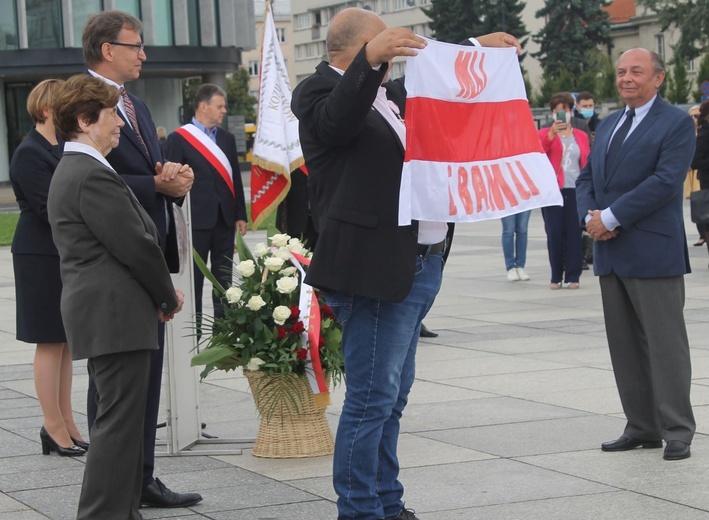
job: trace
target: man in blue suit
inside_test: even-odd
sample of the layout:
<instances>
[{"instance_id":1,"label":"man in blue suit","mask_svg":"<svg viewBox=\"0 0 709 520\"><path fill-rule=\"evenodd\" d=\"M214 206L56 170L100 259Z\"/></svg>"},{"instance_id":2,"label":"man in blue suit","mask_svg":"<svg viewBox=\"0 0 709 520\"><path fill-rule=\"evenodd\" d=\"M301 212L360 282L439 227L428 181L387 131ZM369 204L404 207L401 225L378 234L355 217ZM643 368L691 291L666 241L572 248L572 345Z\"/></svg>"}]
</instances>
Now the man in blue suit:
<instances>
[{"instance_id":1,"label":"man in blue suit","mask_svg":"<svg viewBox=\"0 0 709 520\"><path fill-rule=\"evenodd\" d=\"M695 139L692 119L684 112L664 101L657 93L665 77L663 60L656 53L643 49L630 49L617 61L617 88L627 107L601 121L589 160L576 183L579 215L594 241L594 272L599 275L607 336L616 381L627 422L624 432L619 439L601 444L602 451L623 451L636 448L661 448L665 439L664 460L688 459L696 426L690 400L691 366L688 340L684 318L684 274L690 272L684 227L682 186L694 151Z\"/></svg>"},{"instance_id":2,"label":"man in blue suit","mask_svg":"<svg viewBox=\"0 0 709 520\"><path fill-rule=\"evenodd\" d=\"M162 151L150 112L143 101L123 88L125 83L138 79L143 63L147 58L140 34L142 23L127 12L107 11L92 15L87 21L82 36L84 59L88 72L120 90L119 113L125 123L121 130L120 143L106 157L113 168L124 180L157 227L160 245L171 272L178 272L179 263L172 202L181 199L190 189L195 178L190 166L176 163L163 162ZM164 324L159 324L157 342L160 349L151 351L150 376L144 428L143 486L140 505L163 508L186 507L197 503L203 499L198 493L175 493L154 477L154 449L160 397L164 349ZM87 415L90 429L96 414L95 387L90 379Z\"/></svg>"}]
</instances>

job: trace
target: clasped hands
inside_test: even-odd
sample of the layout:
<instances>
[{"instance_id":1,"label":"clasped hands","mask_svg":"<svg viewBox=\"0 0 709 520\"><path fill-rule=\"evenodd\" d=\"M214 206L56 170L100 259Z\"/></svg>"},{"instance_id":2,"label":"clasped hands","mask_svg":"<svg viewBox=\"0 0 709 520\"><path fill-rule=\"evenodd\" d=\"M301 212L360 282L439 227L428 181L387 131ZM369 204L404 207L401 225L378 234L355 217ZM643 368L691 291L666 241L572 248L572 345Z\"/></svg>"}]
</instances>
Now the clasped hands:
<instances>
[{"instance_id":1,"label":"clasped hands","mask_svg":"<svg viewBox=\"0 0 709 520\"><path fill-rule=\"evenodd\" d=\"M416 56L419 50L425 48L427 44L426 40L409 29L403 28L389 28L380 33L367 44L366 53L367 61L372 67L376 67L398 56ZM495 32L476 38L482 47L516 47L517 53L521 54L521 46L516 37L503 32Z\"/></svg>"},{"instance_id":2,"label":"clasped hands","mask_svg":"<svg viewBox=\"0 0 709 520\"><path fill-rule=\"evenodd\" d=\"M601 219L601 210L588 210L588 214L592 217L586 222L586 231L594 240L601 241L609 240L618 236L618 230L608 230Z\"/></svg>"},{"instance_id":3,"label":"clasped hands","mask_svg":"<svg viewBox=\"0 0 709 520\"><path fill-rule=\"evenodd\" d=\"M155 181L156 191L173 198L180 198L186 195L191 188L194 181L194 173L189 165L171 162L156 163L155 172L156 170Z\"/></svg>"}]
</instances>

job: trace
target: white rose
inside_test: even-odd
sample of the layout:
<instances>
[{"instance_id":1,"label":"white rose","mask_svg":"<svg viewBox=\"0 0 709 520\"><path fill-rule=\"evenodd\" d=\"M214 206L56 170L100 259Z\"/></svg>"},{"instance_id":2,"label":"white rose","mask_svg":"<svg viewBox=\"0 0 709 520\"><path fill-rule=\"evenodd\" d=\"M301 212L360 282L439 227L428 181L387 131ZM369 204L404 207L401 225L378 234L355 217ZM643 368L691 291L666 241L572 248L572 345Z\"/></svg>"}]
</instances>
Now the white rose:
<instances>
[{"instance_id":1,"label":"white rose","mask_svg":"<svg viewBox=\"0 0 709 520\"><path fill-rule=\"evenodd\" d=\"M270 236L272 245L273 245L277 247L283 247L287 245L291 237L289 235L285 234L276 234L271 237Z\"/></svg>"},{"instance_id":2,"label":"white rose","mask_svg":"<svg viewBox=\"0 0 709 520\"><path fill-rule=\"evenodd\" d=\"M275 256L265 259L264 264L267 269L273 272L277 272L283 267L285 260Z\"/></svg>"},{"instance_id":3,"label":"white rose","mask_svg":"<svg viewBox=\"0 0 709 520\"><path fill-rule=\"evenodd\" d=\"M281 275L286 276L291 276L295 274L297 270L295 266L291 266L286 268L285 268L280 271Z\"/></svg>"},{"instance_id":4,"label":"white rose","mask_svg":"<svg viewBox=\"0 0 709 520\"><path fill-rule=\"evenodd\" d=\"M279 325L284 325L285 321L290 317L291 313L290 309L285 306L277 306L274 310L272 315L276 324Z\"/></svg>"},{"instance_id":5,"label":"white rose","mask_svg":"<svg viewBox=\"0 0 709 520\"><path fill-rule=\"evenodd\" d=\"M310 260L312 260L313 256L313 252L311 252L307 254L307 258Z\"/></svg>"},{"instance_id":6,"label":"white rose","mask_svg":"<svg viewBox=\"0 0 709 520\"><path fill-rule=\"evenodd\" d=\"M291 259L291 255L290 251L286 248L283 247L278 249L273 253L273 256L280 258L281 258L286 261L288 261Z\"/></svg>"},{"instance_id":7,"label":"white rose","mask_svg":"<svg viewBox=\"0 0 709 520\"><path fill-rule=\"evenodd\" d=\"M236 265L236 270L244 277L249 277L253 275L255 271L255 266L253 260L245 260Z\"/></svg>"},{"instance_id":8,"label":"white rose","mask_svg":"<svg viewBox=\"0 0 709 520\"><path fill-rule=\"evenodd\" d=\"M258 243L254 248L253 252L255 257L260 258L264 256L268 253L269 248L268 247L265 243Z\"/></svg>"},{"instance_id":9,"label":"white rose","mask_svg":"<svg viewBox=\"0 0 709 520\"><path fill-rule=\"evenodd\" d=\"M298 279L294 277L285 276L280 278L276 281L276 286L279 293L285 294L289 294L295 290L298 286Z\"/></svg>"},{"instance_id":10,"label":"white rose","mask_svg":"<svg viewBox=\"0 0 709 520\"><path fill-rule=\"evenodd\" d=\"M243 292L240 288L231 286L225 293L227 299L229 303L235 304L239 302L243 294Z\"/></svg>"},{"instance_id":11,"label":"white rose","mask_svg":"<svg viewBox=\"0 0 709 520\"><path fill-rule=\"evenodd\" d=\"M261 365L265 363L264 361L259 358L255 357L253 357L245 367L246 370L253 371L258 371L260 366Z\"/></svg>"},{"instance_id":12,"label":"white rose","mask_svg":"<svg viewBox=\"0 0 709 520\"><path fill-rule=\"evenodd\" d=\"M288 245L288 249L293 253L298 254L302 256L306 254L308 252L306 248L299 242L298 243L290 244Z\"/></svg>"},{"instance_id":13,"label":"white rose","mask_svg":"<svg viewBox=\"0 0 709 520\"><path fill-rule=\"evenodd\" d=\"M255 295L250 298L247 304L250 310L254 311L258 311L260 309L265 305L266 305L265 301L259 295Z\"/></svg>"}]
</instances>

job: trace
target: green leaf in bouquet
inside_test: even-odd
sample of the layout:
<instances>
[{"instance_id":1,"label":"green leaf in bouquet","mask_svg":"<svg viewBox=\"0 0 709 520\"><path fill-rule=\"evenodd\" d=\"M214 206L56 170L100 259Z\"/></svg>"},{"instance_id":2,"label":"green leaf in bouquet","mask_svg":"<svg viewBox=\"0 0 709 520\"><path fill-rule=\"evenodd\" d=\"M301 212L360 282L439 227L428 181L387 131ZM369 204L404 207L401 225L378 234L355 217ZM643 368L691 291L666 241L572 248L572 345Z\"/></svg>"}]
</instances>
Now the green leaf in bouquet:
<instances>
[{"instance_id":1,"label":"green leaf in bouquet","mask_svg":"<svg viewBox=\"0 0 709 520\"><path fill-rule=\"evenodd\" d=\"M259 272L259 265L256 259L251 252L243 237L240 233L236 233L236 247L238 255L240 261L247 260L252 260L257 268L257 272Z\"/></svg>"},{"instance_id":2,"label":"green leaf in bouquet","mask_svg":"<svg viewBox=\"0 0 709 520\"><path fill-rule=\"evenodd\" d=\"M262 331L264 327L262 321L259 317L255 317L257 318L254 318L252 323L255 331L258 332Z\"/></svg>"},{"instance_id":3,"label":"green leaf in bouquet","mask_svg":"<svg viewBox=\"0 0 709 520\"><path fill-rule=\"evenodd\" d=\"M201 352L192 357L191 362L191 366L205 365L214 364L237 353L233 347L227 346L215 346L213 347L206 348Z\"/></svg>"},{"instance_id":4,"label":"green leaf in bouquet","mask_svg":"<svg viewBox=\"0 0 709 520\"><path fill-rule=\"evenodd\" d=\"M197 251L193 247L193 254L194 260L198 267L202 273L213 285L214 291L217 296L221 296L225 293L226 289L219 282L216 278L211 272L208 268L206 264Z\"/></svg>"}]
</instances>

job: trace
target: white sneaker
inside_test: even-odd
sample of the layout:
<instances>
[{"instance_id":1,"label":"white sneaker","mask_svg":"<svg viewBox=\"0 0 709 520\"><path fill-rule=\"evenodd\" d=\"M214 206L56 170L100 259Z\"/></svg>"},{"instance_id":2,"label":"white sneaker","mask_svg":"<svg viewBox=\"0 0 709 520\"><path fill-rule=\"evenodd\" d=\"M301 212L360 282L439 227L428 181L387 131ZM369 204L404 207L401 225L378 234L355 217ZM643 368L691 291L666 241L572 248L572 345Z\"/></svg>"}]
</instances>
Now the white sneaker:
<instances>
[{"instance_id":1,"label":"white sneaker","mask_svg":"<svg viewBox=\"0 0 709 520\"><path fill-rule=\"evenodd\" d=\"M516 268L518 276L520 281L529 281L530 277L523 268Z\"/></svg>"},{"instance_id":2,"label":"white sneaker","mask_svg":"<svg viewBox=\"0 0 709 520\"><path fill-rule=\"evenodd\" d=\"M520 279L520 277L516 268L513 268L507 271L507 279L512 282L521 280Z\"/></svg>"}]
</instances>

